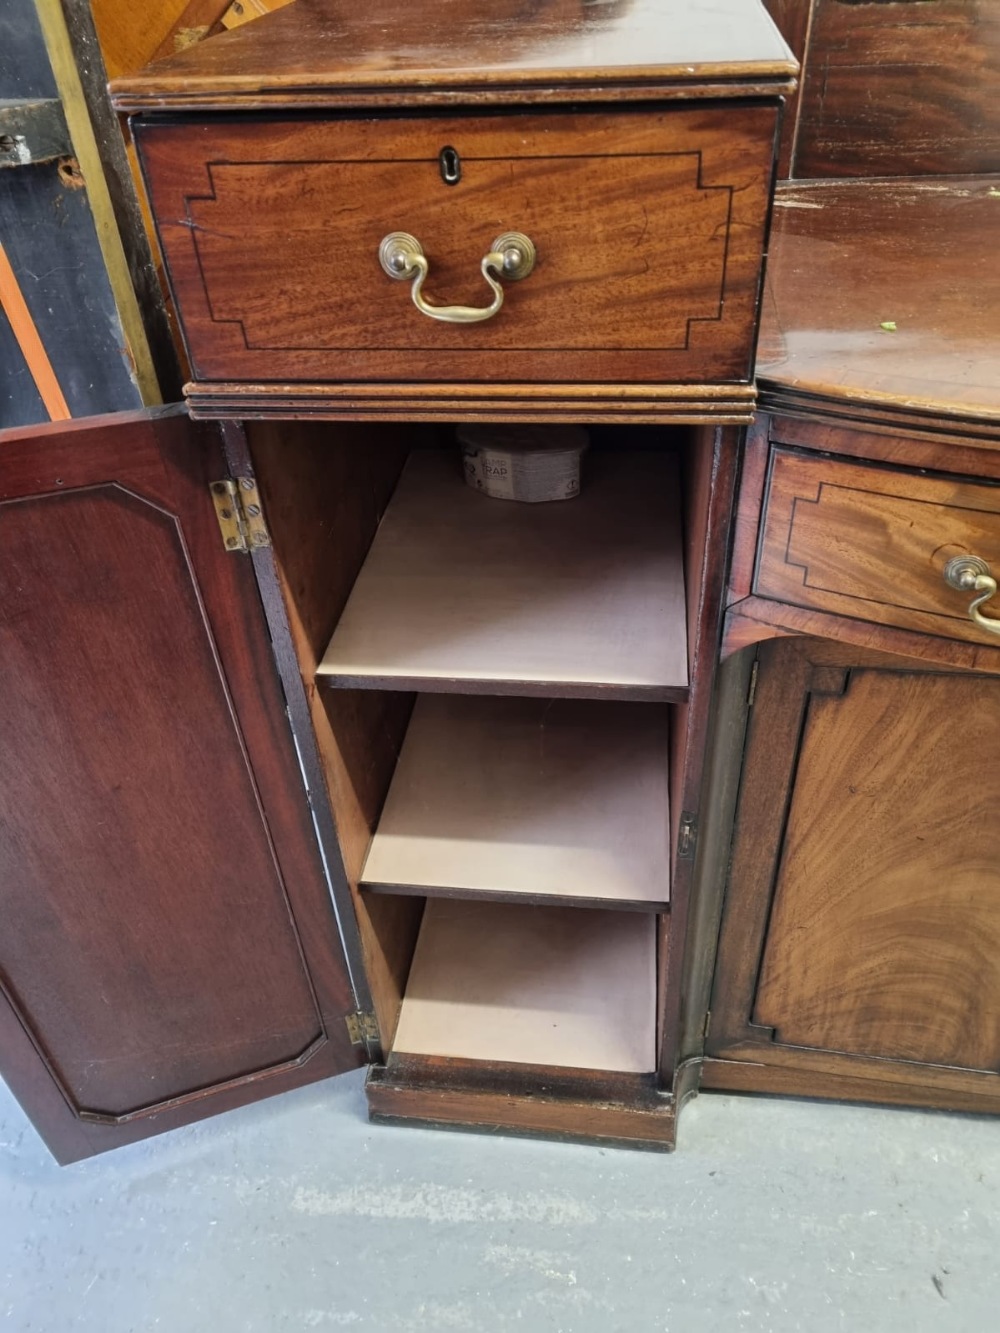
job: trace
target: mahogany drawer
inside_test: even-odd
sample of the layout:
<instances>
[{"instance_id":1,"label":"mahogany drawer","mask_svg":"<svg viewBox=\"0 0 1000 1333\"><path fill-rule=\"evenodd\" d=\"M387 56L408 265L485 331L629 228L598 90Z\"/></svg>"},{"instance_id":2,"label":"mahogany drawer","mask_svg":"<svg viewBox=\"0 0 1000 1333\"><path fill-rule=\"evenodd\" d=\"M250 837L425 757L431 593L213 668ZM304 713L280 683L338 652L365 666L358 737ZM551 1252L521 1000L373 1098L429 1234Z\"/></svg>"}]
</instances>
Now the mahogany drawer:
<instances>
[{"instance_id":1,"label":"mahogany drawer","mask_svg":"<svg viewBox=\"0 0 1000 1333\"><path fill-rule=\"evenodd\" d=\"M676 396L676 386L744 386L728 395L748 403L777 111L773 102L679 108L367 118L310 117L137 119L133 127L197 394L279 393L311 385L346 404L432 386L431 399L474 402L507 395L515 412L549 385L579 396L591 418L604 401L627 409L630 385L641 399ZM430 264L422 295L432 304L485 307L492 298L480 265L501 233L524 232L537 248L534 270L520 281L503 281L504 305L492 319L451 324L423 315L412 302L410 281L392 281L379 264L379 243L393 231L418 238ZM461 177L448 184L442 150L456 153Z\"/></svg>"},{"instance_id":2,"label":"mahogany drawer","mask_svg":"<svg viewBox=\"0 0 1000 1333\"><path fill-rule=\"evenodd\" d=\"M987 563L995 577L1000 569L1000 484L848 460L772 447L756 563L753 590L760 597L882 625L998 647L1000 638L971 620L968 609L975 592L952 588L945 580L944 569L953 558L974 555ZM985 605L982 614L1000 616L1000 606Z\"/></svg>"}]
</instances>

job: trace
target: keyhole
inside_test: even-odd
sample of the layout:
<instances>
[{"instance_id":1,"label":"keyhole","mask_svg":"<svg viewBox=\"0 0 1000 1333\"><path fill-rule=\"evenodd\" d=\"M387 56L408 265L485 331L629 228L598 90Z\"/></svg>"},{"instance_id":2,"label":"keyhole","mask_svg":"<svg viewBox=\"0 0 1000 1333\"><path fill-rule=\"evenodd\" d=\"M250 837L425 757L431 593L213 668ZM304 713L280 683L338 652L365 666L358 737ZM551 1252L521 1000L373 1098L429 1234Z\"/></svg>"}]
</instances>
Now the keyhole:
<instances>
[{"instance_id":1,"label":"keyhole","mask_svg":"<svg viewBox=\"0 0 1000 1333\"><path fill-rule=\"evenodd\" d=\"M450 146L444 146L439 153L439 163L441 175L444 182L449 185L457 184L461 178L461 162L457 150Z\"/></svg>"}]
</instances>

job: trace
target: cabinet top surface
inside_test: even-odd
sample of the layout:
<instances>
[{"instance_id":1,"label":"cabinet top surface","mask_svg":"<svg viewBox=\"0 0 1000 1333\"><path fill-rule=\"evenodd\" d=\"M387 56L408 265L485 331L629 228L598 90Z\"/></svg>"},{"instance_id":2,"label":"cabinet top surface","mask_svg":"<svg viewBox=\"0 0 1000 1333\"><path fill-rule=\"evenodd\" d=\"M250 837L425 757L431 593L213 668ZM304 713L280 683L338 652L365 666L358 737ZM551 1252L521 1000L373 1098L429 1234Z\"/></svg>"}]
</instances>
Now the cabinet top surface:
<instances>
[{"instance_id":1,"label":"cabinet top surface","mask_svg":"<svg viewBox=\"0 0 1000 1333\"><path fill-rule=\"evenodd\" d=\"M779 406L781 394L810 395L903 412L976 419L996 426L1000 438L1000 270L995 253L1000 219L1000 178L967 177L823 183L781 188L776 198L757 371L760 383Z\"/></svg>"},{"instance_id":2,"label":"cabinet top surface","mask_svg":"<svg viewBox=\"0 0 1000 1333\"><path fill-rule=\"evenodd\" d=\"M345 0L298 0L289 6L196 45L112 85L115 104L123 110L273 106L280 101L293 105L418 104L432 99L469 102L565 95L589 87L646 89L714 87L714 92L777 91L791 83L798 65L759 0L489 0L378 0L368 7Z\"/></svg>"}]
</instances>

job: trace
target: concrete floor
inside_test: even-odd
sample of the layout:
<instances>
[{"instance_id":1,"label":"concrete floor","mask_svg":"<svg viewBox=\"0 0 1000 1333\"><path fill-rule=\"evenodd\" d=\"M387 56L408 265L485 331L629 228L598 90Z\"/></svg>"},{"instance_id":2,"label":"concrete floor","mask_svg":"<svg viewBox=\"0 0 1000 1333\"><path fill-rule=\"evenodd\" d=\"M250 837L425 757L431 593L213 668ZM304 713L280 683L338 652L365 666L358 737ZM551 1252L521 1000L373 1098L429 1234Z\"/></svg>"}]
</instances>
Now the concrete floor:
<instances>
[{"instance_id":1,"label":"concrete floor","mask_svg":"<svg viewBox=\"0 0 1000 1333\"><path fill-rule=\"evenodd\" d=\"M705 1094L685 1109L678 1153L664 1156L447 1133L370 1127L365 1120L361 1076L352 1074L71 1168L57 1169L0 1083L0 1329L28 1333L275 1333L279 1330L331 1330L613 1333L845 1330L851 1333L990 1333L1000 1327L1000 1123L984 1119Z\"/></svg>"}]
</instances>

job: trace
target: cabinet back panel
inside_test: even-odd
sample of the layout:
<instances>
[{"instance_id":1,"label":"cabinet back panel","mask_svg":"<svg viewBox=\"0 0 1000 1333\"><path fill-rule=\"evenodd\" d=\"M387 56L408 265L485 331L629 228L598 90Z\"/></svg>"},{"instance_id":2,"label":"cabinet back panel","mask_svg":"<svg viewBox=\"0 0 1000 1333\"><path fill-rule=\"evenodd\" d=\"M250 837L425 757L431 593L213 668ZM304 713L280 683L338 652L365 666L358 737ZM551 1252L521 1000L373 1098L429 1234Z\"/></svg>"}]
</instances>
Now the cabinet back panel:
<instances>
[{"instance_id":1,"label":"cabinet back panel","mask_svg":"<svg viewBox=\"0 0 1000 1333\"><path fill-rule=\"evenodd\" d=\"M949 175L1000 171L1000 111L996 91L1000 70L1000 9L990 0L763 0L769 13L802 66L799 90L787 97L778 177L808 178Z\"/></svg>"},{"instance_id":2,"label":"cabinet back panel","mask_svg":"<svg viewBox=\"0 0 1000 1333\"><path fill-rule=\"evenodd\" d=\"M323 1030L198 588L178 521L159 505L110 483L4 502L0 509L0 653L5 667L0 708L0 913L4 922L0 982L77 1110L117 1116L302 1056Z\"/></svg>"},{"instance_id":3,"label":"cabinet back panel","mask_svg":"<svg viewBox=\"0 0 1000 1333\"><path fill-rule=\"evenodd\" d=\"M996 92L1000 75L1000 11L995 0L899 0L895 3L813 0L812 22L801 93L794 175L800 177L954 174L990 172L1000 170L1000 101ZM792 35L797 16L782 17L786 32Z\"/></svg>"}]
</instances>

